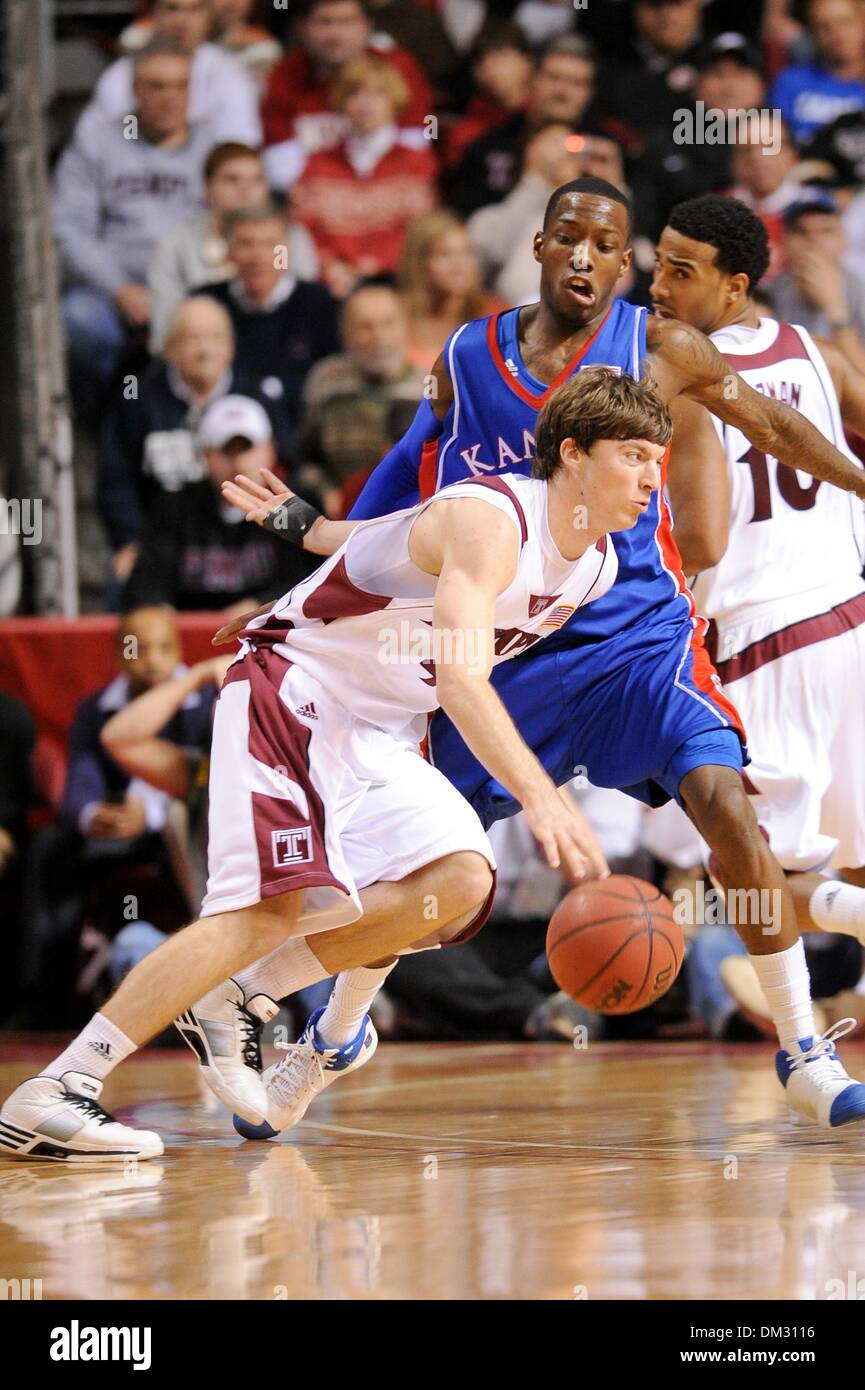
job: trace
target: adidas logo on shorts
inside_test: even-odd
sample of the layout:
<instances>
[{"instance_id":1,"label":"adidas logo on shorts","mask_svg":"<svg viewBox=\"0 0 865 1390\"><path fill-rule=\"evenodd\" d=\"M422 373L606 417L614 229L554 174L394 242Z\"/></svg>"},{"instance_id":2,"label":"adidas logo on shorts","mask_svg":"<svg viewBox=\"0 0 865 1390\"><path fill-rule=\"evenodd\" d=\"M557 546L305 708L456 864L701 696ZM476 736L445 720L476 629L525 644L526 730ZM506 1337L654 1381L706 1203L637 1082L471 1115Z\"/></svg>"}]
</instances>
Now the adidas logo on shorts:
<instances>
[{"instance_id":1,"label":"adidas logo on shorts","mask_svg":"<svg viewBox=\"0 0 865 1390\"><path fill-rule=\"evenodd\" d=\"M310 702L300 707L295 710L296 715L303 718L317 720L318 716L316 712L314 702Z\"/></svg>"}]
</instances>

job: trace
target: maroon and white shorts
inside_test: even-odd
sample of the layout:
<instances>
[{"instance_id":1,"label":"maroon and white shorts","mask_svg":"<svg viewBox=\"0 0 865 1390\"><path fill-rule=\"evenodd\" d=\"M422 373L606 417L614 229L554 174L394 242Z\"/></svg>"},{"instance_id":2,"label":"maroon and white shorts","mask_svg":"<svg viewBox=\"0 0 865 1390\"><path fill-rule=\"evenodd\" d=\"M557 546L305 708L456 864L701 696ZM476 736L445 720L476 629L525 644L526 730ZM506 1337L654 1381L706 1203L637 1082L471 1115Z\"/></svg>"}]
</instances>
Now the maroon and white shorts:
<instances>
[{"instance_id":1,"label":"maroon and white shorts","mask_svg":"<svg viewBox=\"0 0 865 1390\"><path fill-rule=\"evenodd\" d=\"M473 850L484 856L495 871L493 850L476 813L444 776L421 757L416 746L353 717L317 680L266 647L249 652L230 667L217 702L210 767L208 881L200 915L207 916L246 907L278 894L306 890L302 920L307 933L343 925L363 915L358 890L380 881L397 881L429 862L455 852ZM461 936L473 934L488 916L488 906Z\"/></svg>"},{"instance_id":2,"label":"maroon and white shorts","mask_svg":"<svg viewBox=\"0 0 865 1390\"><path fill-rule=\"evenodd\" d=\"M830 613L790 625L764 639L761 629L772 616L762 613L750 625L746 620L731 631L734 648L739 654L718 665L725 689L736 705L747 730L752 763L744 770L757 819L767 832L772 849L784 870L805 872L825 868L858 868L865 865L865 719L861 716L865 676L865 596L860 596ZM825 639L794 647L797 631L824 630L835 618L838 631Z\"/></svg>"}]
</instances>

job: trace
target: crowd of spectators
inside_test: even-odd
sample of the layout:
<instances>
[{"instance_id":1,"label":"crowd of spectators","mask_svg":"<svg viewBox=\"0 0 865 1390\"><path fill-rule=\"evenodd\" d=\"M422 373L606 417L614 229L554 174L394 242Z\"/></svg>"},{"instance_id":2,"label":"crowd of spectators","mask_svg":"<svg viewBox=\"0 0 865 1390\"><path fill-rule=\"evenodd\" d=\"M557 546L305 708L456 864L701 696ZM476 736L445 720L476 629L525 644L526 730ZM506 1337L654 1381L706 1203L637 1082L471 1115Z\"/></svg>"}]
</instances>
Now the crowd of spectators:
<instances>
[{"instance_id":1,"label":"crowd of spectators","mask_svg":"<svg viewBox=\"0 0 865 1390\"><path fill-rule=\"evenodd\" d=\"M88 697L75 715L63 793L53 823L33 825L32 802L40 781L38 731L21 703L1 695L0 903L20 924L13 944L24 1017L43 1017L39 982L75 979L78 996L116 974L193 910L201 866L188 808L198 800L217 665L183 668L173 611L210 610L226 619L283 591L309 570L309 560L243 521L218 493L221 479L271 466L331 517L346 516L370 471L407 427L447 337L462 323L538 297L532 241L553 188L586 172L625 190L634 205L634 264L619 293L647 304L655 241L674 204L703 192L735 193L767 226L773 257L760 293L766 311L833 338L858 369L865 370L865 7L855 0L612 0L588 7L569 0L169 0L143 0L113 26L93 19L84 33L103 69L53 167L53 212L79 476L87 468L106 546L101 590L89 606L116 613L138 656L119 648L116 680ZM464 950L404 962L388 982L393 1027L410 1036L568 1037L580 1013L557 996L543 961L543 927L564 886L546 873L519 819L496 831L514 875L501 888L495 923ZM695 934L688 983L638 1025L583 1019L594 1032L700 1025L716 1037L743 1037L760 1028L759 1009L741 1009L718 972L738 948L721 927ZM692 839L679 854L627 797L585 791L614 862L673 887L701 876L701 846ZM117 883L152 875L168 890L131 924L118 909ZM683 112L699 121L710 110L729 118L726 138L679 138ZM828 980L853 988L851 962ZM46 872L54 862L70 868L62 882Z\"/></svg>"},{"instance_id":2,"label":"crowd of spectators","mask_svg":"<svg viewBox=\"0 0 865 1390\"><path fill-rule=\"evenodd\" d=\"M534 298L538 287L531 241L552 187L583 172L600 175L631 194L635 210L635 259L622 293L646 303L654 242L674 203L703 192L733 192L755 209L767 226L773 251L765 289L778 292L778 308L826 334L849 322L841 344L855 358L862 346L865 179L865 29L859 0L769 1L746 15L722 0L620 0L595 10L559 0L373 3L368 0L298 0L277 10L246 0L153 0L121 33L55 169L54 212L73 403L80 430L98 431L100 511L113 555L104 601L119 607L154 482L166 491L201 480L206 470L196 432L202 408L218 393L248 394L269 409L280 466L316 479L330 514L341 515L388 437L382 400L408 399L459 322ZM222 375L191 386L178 359L194 333L184 302L199 294L224 306L232 322L233 356ZM753 114L725 138L679 136L683 111ZM357 319L393 319L390 345L361 350ZM836 270L829 278L816 272L827 251ZM372 284L397 296L359 297Z\"/></svg>"}]
</instances>

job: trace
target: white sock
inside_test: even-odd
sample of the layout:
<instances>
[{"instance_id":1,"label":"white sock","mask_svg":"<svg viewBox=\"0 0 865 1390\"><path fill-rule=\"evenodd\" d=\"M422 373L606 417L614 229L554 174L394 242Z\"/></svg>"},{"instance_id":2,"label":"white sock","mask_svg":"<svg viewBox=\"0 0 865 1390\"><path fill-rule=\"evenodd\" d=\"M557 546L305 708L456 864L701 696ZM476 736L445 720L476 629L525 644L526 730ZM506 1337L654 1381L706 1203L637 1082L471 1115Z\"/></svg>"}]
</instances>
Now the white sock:
<instances>
[{"instance_id":1,"label":"white sock","mask_svg":"<svg viewBox=\"0 0 865 1390\"><path fill-rule=\"evenodd\" d=\"M258 994L264 994L277 1002L298 990L328 978L331 972L323 966L311 950L304 938L297 938L286 942L268 955L233 976L244 992L244 998L248 1001Z\"/></svg>"},{"instance_id":2,"label":"white sock","mask_svg":"<svg viewBox=\"0 0 865 1390\"><path fill-rule=\"evenodd\" d=\"M137 1049L139 1045L132 1041L101 1013L97 1013L67 1048L43 1069L41 1075L59 1079L68 1071L82 1072L101 1081L122 1061Z\"/></svg>"},{"instance_id":3,"label":"white sock","mask_svg":"<svg viewBox=\"0 0 865 1390\"><path fill-rule=\"evenodd\" d=\"M372 968L357 968L343 972L338 976L328 1003L316 1026L316 1033L327 1044L333 1046L347 1044L355 1038L372 1001L396 963L395 960L386 966Z\"/></svg>"},{"instance_id":4,"label":"white sock","mask_svg":"<svg viewBox=\"0 0 865 1390\"><path fill-rule=\"evenodd\" d=\"M809 901L809 912L815 924L823 930L850 935L865 942L865 889L827 878L814 890Z\"/></svg>"},{"instance_id":5,"label":"white sock","mask_svg":"<svg viewBox=\"0 0 865 1390\"><path fill-rule=\"evenodd\" d=\"M748 956L757 974L782 1046L788 1052L797 1052L799 1040L813 1037L815 1033L810 990L810 981L801 938L791 948L772 954Z\"/></svg>"}]
</instances>

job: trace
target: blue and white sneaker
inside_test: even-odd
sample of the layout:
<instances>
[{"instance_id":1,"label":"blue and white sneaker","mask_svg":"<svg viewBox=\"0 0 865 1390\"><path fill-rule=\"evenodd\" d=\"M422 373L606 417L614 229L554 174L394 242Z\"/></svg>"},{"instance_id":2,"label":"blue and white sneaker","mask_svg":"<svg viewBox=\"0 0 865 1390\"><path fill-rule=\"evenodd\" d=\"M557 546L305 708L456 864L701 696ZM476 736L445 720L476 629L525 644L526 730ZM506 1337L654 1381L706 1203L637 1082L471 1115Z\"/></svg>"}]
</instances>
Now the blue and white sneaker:
<instances>
[{"instance_id":1,"label":"blue and white sneaker","mask_svg":"<svg viewBox=\"0 0 865 1390\"><path fill-rule=\"evenodd\" d=\"M234 1115L234 1128L247 1139L269 1139L294 1126L302 1119L312 1101L338 1077L358 1069L370 1061L378 1046L378 1035L369 1015L365 1015L357 1035L348 1043L338 1047L328 1046L319 1036L316 1026L324 1011L324 1005L313 1012L298 1042L288 1048L284 1058L265 1072L262 1077L268 1100L267 1122L254 1126L238 1115Z\"/></svg>"},{"instance_id":2,"label":"blue and white sneaker","mask_svg":"<svg viewBox=\"0 0 865 1390\"><path fill-rule=\"evenodd\" d=\"M843 1019L834 1024L824 1035L799 1040L800 1054L792 1055L782 1048L776 1055L776 1069L778 1077L785 1089L791 1113L795 1120L815 1123L824 1128L832 1128L865 1118L865 1085L852 1079L845 1070L835 1050L834 1043L857 1026L854 1019Z\"/></svg>"}]
</instances>

